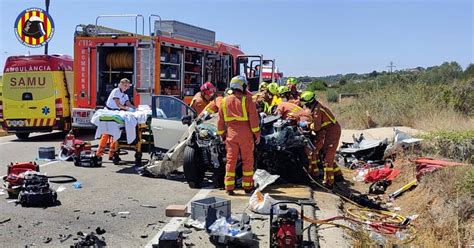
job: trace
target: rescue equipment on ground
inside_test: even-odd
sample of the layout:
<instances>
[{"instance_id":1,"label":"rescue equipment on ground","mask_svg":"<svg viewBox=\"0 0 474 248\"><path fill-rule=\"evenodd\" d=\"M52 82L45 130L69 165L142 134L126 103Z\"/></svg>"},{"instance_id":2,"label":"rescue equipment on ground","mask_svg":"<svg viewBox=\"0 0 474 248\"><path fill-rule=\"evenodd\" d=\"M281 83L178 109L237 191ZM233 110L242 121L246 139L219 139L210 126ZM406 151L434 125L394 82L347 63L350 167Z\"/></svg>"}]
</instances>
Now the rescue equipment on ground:
<instances>
[{"instance_id":1,"label":"rescue equipment on ground","mask_svg":"<svg viewBox=\"0 0 474 248\"><path fill-rule=\"evenodd\" d=\"M154 248L179 248L183 247L183 233L178 231L174 231L168 232L165 231L160 235L158 245L154 244L151 246Z\"/></svg>"},{"instance_id":2,"label":"rescue equipment on ground","mask_svg":"<svg viewBox=\"0 0 474 248\"><path fill-rule=\"evenodd\" d=\"M39 147L38 151L39 157L39 159L55 159L55 148L53 147Z\"/></svg>"},{"instance_id":3,"label":"rescue equipment on ground","mask_svg":"<svg viewBox=\"0 0 474 248\"><path fill-rule=\"evenodd\" d=\"M67 161L73 160L73 157L79 156L82 151L85 150L86 146L88 142L78 139L76 139L72 131L70 131L68 135L66 135L65 139L61 144L60 146L59 159ZM89 151L90 149L90 143L89 145Z\"/></svg>"},{"instance_id":4,"label":"rescue equipment on ground","mask_svg":"<svg viewBox=\"0 0 474 248\"><path fill-rule=\"evenodd\" d=\"M102 165L102 157L98 157L95 152L89 149L90 150L85 150L80 152L79 156L74 156L74 164L75 166L88 167L101 167Z\"/></svg>"},{"instance_id":5,"label":"rescue equipment on ground","mask_svg":"<svg viewBox=\"0 0 474 248\"><path fill-rule=\"evenodd\" d=\"M34 171L39 172L39 165L34 162L17 162L15 163L9 163L7 170L7 175L3 177L4 183L4 188L7 190L9 198L17 198L24 180L24 173L28 171Z\"/></svg>"},{"instance_id":6,"label":"rescue equipment on ground","mask_svg":"<svg viewBox=\"0 0 474 248\"><path fill-rule=\"evenodd\" d=\"M270 230L270 248L276 248L311 247L315 247L312 241L303 241L303 225L304 219L299 217L304 215L304 206L314 206L314 203L305 202L301 201L297 202L287 201L284 201L273 204L270 210L270 221L271 225ZM300 213L294 208L288 208L287 204L295 204L300 206ZM276 213L275 212L274 207L278 207ZM275 213L277 217L274 217Z\"/></svg>"},{"instance_id":7,"label":"rescue equipment on ground","mask_svg":"<svg viewBox=\"0 0 474 248\"><path fill-rule=\"evenodd\" d=\"M42 175L35 171L28 171L24 173L24 181L18 196L18 202L24 207L46 207L53 206L57 204L57 192L50 188L47 175Z\"/></svg>"}]
</instances>

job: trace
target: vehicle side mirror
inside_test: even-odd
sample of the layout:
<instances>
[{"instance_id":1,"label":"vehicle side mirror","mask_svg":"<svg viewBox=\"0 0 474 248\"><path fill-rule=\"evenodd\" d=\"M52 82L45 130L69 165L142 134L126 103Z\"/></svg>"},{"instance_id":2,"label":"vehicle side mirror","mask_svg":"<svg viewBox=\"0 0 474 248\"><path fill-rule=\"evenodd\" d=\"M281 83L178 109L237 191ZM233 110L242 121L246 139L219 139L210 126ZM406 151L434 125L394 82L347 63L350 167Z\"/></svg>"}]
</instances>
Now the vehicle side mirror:
<instances>
[{"instance_id":1,"label":"vehicle side mirror","mask_svg":"<svg viewBox=\"0 0 474 248\"><path fill-rule=\"evenodd\" d=\"M186 115L182 117L181 120L182 124L185 125L189 125L187 126L191 125L192 121L192 116L188 115Z\"/></svg>"}]
</instances>

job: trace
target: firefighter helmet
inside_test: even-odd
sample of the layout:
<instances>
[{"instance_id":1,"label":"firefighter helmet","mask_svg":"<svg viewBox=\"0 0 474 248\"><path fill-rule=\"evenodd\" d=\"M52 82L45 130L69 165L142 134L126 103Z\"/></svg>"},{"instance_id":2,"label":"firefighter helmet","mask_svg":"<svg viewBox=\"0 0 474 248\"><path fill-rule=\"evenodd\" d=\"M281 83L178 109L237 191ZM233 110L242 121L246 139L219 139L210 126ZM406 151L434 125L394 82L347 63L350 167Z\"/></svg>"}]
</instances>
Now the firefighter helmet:
<instances>
[{"instance_id":1,"label":"firefighter helmet","mask_svg":"<svg viewBox=\"0 0 474 248\"><path fill-rule=\"evenodd\" d=\"M264 82L261 82L259 86L259 91L262 91L267 90L268 86L268 83Z\"/></svg>"},{"instance_id":2,"label":"firefighter helmet","mask_svg":"<svg viewBox=\"0 0 474 248\"><path fill-rule=\"evenodd\" d=\"M278 93L278 84L274 82L273 82L269 84L267 89L268 89L269 92L273 95L277 95Z\"/></svg>"},{"instance_id":3,"label":"firefighter helmet","mask_svg":"<svg viewBox=\"0 0 474 248\"><path fill-rule=\"evenodd\" d=\"M291 85L296 85L298 83L296 79L297 78L291 77L287 79L286 84Z\"/></svg>"},{"instance_id":4,"label":"firefighter helmet","mask_svg":"<svg viewBox=\"0 0 474 248\"><path fill-rule=\"evenodd\" d=\"M306 91L302 92L300 97L300 101L302 104L306 104L314 102L316 99L316 94L312 91Z\"/></svg>"},{"instance_id":5,"label":"firefighter helmet","mask_svg":"<svg viewBox=\"0 0 474 248\"><path fill-rule=\"evenodd\" d=\"M213 95L216 91L216 89L214 85L210 82L205 82L200 88L201 92L202 92L207 95Z\"/></svg>"},{"instance_id":6,"label":"firefighter helmet","mask_svg":"<svg viewBox=\"0 0 474 248\"><path fill-rule=\"evenodd\" d=\"M245 77L243 76L236 76L232 78L230 82L230 89L244 91L244 87L247 83L247 81Z\"/></svg>"},{"instance_id":7,"label":"firefighter helmet","mask_svg":"<svg viewBox=\"0 0 474 248\"><path fill-rule=\"evenodd\" d=\"M44 20L37 16L31 16L25 23L24 27L22 31L26 36L38 39L46 34L46 32L44 28Z\"/></svg>"},{"instance_id":8,"label":"firefighter helmet","mask_svg":"<svg viewBox=\"0 0 474 248\"><path fill-rule=\"evenodd\" d=\"M291 91L291 89L287 86L280 86L278 90L279 94L282 95L286 93L292 92Z\"/></svg>"}]
</instances>

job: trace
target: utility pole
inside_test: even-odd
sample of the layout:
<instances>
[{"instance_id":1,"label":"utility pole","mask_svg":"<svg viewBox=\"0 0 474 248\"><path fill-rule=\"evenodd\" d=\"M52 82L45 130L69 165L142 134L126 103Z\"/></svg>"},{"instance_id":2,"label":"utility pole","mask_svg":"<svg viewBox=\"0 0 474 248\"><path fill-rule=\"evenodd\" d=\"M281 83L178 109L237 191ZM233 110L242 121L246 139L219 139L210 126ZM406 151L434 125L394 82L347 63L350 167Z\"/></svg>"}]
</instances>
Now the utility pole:
<instances>
[{"instance_id":1,"label":"utility pole","mask_svg":"<svg viewBox=\"0 0 474 248\"><path fill-rule=\"evenodd\" d=\"M390 74L392 74L394 66L395 67L396 67L393 63L393 61L390 61L390 65L386 67L390 68Z\"/></svg>"},{"instance_id":2,"label":"utility pole","mask_svg":"<svg viewBox=\"0 0 474 248\"><path fill-rule=\"evenodd\" d=\"M46 11L49 15L49 10L50 0L45 0L46 10ZM48 55L48 41L45 45L45 47L44 54L47 55Z\"/></svg>"}]
</instances>

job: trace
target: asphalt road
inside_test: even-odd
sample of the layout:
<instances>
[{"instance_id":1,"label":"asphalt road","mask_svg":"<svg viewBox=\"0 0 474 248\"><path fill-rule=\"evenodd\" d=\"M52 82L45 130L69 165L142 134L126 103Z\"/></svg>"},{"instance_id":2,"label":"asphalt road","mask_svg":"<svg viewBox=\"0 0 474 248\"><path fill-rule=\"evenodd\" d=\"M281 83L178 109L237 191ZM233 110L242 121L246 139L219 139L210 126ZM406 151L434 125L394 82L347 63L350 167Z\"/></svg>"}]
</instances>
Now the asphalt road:
<instances>
[{"instance_id":1,"label":"asphalt road","mask_svg":"<svg viewBox=\"0 0 474 248\"><path fill-rule=\"evenodd\" d=\"M199 191L190 189L184 181L149 178L139 176L131 166L114 165L104 157L104 163L102 168L87 168L75 167L72 162L58 161L59 162L39 161L40 171L50 176L61 175L68 175L73 176L82 183L82 189L73 189L72 183L62 184L67 189L57 194L62 205L46 208L26 208L8 202L6 194L0 195L0 223L10 218L10 220L0 225L0 247L24 247L28 245L36 247L68 247L77 241L73 240L79 231L86 233L94 231L98 226L107 232L102 235L110 247L142 247L168 222L170 218L165 217L165 208L171 204L185 204ZM34 161L38 156L38 147L54 146L57 154L62 137L60 133L50 133L48 134L34 134L26 141L18 141L15 136L0 137L0 174L4 176L7 172L7 166L10 162L21 161ZM133 151L121 158L125 160L133 161ZM77 137L86 140L93 140L93 134ZM73 235L62 243L59 238ZM54 189L58 188L61 184L52 183ZM157 208L148 208L140 205L151 205ZM118 212L130 212L126 215L119 215ZM148 154L144 154L143 159L148 158ZM93 145L98 143L94 140Z\"/></svg>"}]
</instances>

